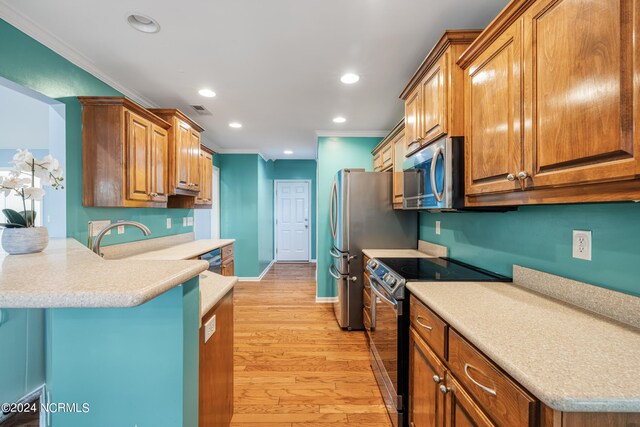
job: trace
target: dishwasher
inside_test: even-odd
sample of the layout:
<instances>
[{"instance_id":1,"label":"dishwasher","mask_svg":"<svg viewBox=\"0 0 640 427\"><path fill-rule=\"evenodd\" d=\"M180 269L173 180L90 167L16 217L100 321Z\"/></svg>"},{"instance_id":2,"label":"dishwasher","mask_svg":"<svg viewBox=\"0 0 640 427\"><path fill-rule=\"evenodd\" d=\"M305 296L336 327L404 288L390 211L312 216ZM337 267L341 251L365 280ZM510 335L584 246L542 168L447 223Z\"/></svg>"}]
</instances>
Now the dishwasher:
<instances>
[{"instance_id":1,"label":"dishwasher","mask_svg":"<svg viewBox=\"0 0 640 427\"><path fill-rule=\"evenodd\" d=\"M204 254L199 257L200 259L208 262L209 264L208 271L210 271L217 274L221 274L221 263L222 265L221 249L216 249L212 251Z\"/></svg>"}]
</instances>

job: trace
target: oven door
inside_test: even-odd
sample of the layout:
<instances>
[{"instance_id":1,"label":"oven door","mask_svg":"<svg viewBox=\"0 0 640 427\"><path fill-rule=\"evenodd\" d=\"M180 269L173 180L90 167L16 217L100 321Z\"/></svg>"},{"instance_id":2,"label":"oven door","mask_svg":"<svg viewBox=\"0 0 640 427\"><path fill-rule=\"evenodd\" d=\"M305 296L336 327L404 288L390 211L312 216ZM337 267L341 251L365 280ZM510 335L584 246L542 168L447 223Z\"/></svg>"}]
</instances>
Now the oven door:
<instances>
[{"instance_id":1,"label":"oven door","mask_svg":"<svg viewBox=\"0 0 640 427\"><path fill-rule=\"evenodd\" d=\"M450 173L450 160L447 149L448 139L444 139L432 144L414 155L410 161L411 167L404 172L403 209L446 209L451 208L451 199L452 195L451 180L446 178Z\"/></svg>"},{"instance_id":2,"label":"oven door","mask_svg":"<svg viewBox=\"0 0 640 427\"><path fill-rule=\"evenodd\" d=\"M376 375L379 383L382 379L383 384L379 385L389 411L401 412L403 408L402 396L398 394L399 367L398 354L399 338L398 334L402 309L402 305L394 298L377 278L373 274L370 278L371 306L371 330L369 331L371 351L379 371ZM389 400L393 404L393 409L389 404Z\"/></svg>"}]
</instances>

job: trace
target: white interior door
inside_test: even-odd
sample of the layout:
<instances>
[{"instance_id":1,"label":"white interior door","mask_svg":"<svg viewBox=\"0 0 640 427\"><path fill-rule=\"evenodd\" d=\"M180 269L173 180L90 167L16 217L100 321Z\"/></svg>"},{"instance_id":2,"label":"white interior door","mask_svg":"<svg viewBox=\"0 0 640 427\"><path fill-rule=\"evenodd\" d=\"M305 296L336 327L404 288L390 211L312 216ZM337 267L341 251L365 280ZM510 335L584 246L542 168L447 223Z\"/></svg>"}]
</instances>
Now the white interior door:
<instances>
[{"instance_id":1,"label":"white interior door","mask_svg":"<svg viewBox=\"0 0 640 427\"><path fill-rule=\"evenodd\" d=\"M276 260L281 261L309 261L310 225L309 199L310 185L309 181L276 181Z\"/></svg>"},{"instance_id":2,"label":"white interior door","mask_svg":"<svg viewBox=\"0 0 640 427\"><path fill-rule=\"evenodd\" d=\"M213 165L212 176L212 212L211 219L212 223L211 232L211 239L220 239L220 169Z\"/></svg>"}]
</instances>

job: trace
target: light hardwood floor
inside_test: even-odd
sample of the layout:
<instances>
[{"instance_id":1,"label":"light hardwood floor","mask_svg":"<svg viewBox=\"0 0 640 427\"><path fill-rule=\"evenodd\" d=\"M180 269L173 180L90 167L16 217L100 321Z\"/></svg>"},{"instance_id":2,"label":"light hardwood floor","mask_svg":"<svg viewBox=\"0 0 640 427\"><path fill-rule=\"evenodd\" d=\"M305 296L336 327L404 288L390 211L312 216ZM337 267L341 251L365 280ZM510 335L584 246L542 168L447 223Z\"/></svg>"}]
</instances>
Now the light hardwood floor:
<instances>
[{"instance_id":1,"label":"light hardwood floor","mask_svg":"<svg viewBox=\"0 0 640 427\"><path fill-rule=\"evenodd\" d=\"M315 304L315 264L275 264L261 282L239 282L234 290L235 332L235 358L234 416L231 425L235 427L246 426L300 427L305 426L344 426L391 427L370 366L364 332L344 332L337 326L331 304Z\"/></svg>"}]
</instances>

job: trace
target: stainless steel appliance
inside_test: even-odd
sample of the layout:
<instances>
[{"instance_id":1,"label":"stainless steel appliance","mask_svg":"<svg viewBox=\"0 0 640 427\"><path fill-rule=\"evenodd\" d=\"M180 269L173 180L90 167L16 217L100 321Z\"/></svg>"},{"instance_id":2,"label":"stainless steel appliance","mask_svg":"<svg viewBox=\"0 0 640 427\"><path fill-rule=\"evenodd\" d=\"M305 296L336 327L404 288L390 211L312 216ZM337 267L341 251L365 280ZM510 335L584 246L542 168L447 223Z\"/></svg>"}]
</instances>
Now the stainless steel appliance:
<instances>
[{"instance_id":1,"label":"stainless steel appliance","mask_svg":"<svg viewBox=\"0 0 640 427\"><path fill-rule=\"evenodd\" d=\"M362 169L342 169L336 173L331 192L330 207L330 221L332 240L330 252L333 261L329 268L329 273L333 278L338 293L338 302L334 304L334 311L340 327L350 330L355 329L363 329L362 310L363 267L361 257L362 249L388 248L415 248L417 243L417 213L392 209L392 173L366 172Z\"/></svg>"},{"instance_id":2,"label":"stainless steel appliance","mask_svg":"<svg viewBox=\"0 0 640 427\"><path fill-rule=\"evenodd\" d=\"M404 176L403 209L452 211L464 208L464 139L460 137L451 137L442 139L431 144L403 162Z\"/></svg>"},{"instance_id":3,"label":"stainless steel appliance","mask_svg":"<svg viewBox=\"0 0 640 427\"><path fill-rule=\"evenodd\" d=\"M371 326L367 333L370 350L370 362L392 423L397 427L406 426L408 422L406 414L408 399L408 371L409 299L405 291L406 282L443 281L512 281L509 278L447 258L381 258L369 260L367 267L370 277L371 304L370 308Z\"/></svg>"},{"instance_id":4,"label":"stainless steel appliance","mask_svg":"<svg viewBox=\"0 0 640 427\"><path fill-rule=\"evenodd\" d=\"M221 266L222 262L221 255L221 249L216 249L212 251L204 254L199 257L200 259L208 262L209 266L208 270L214 273L221 274Z\"/></svg>"}]
</instances>

